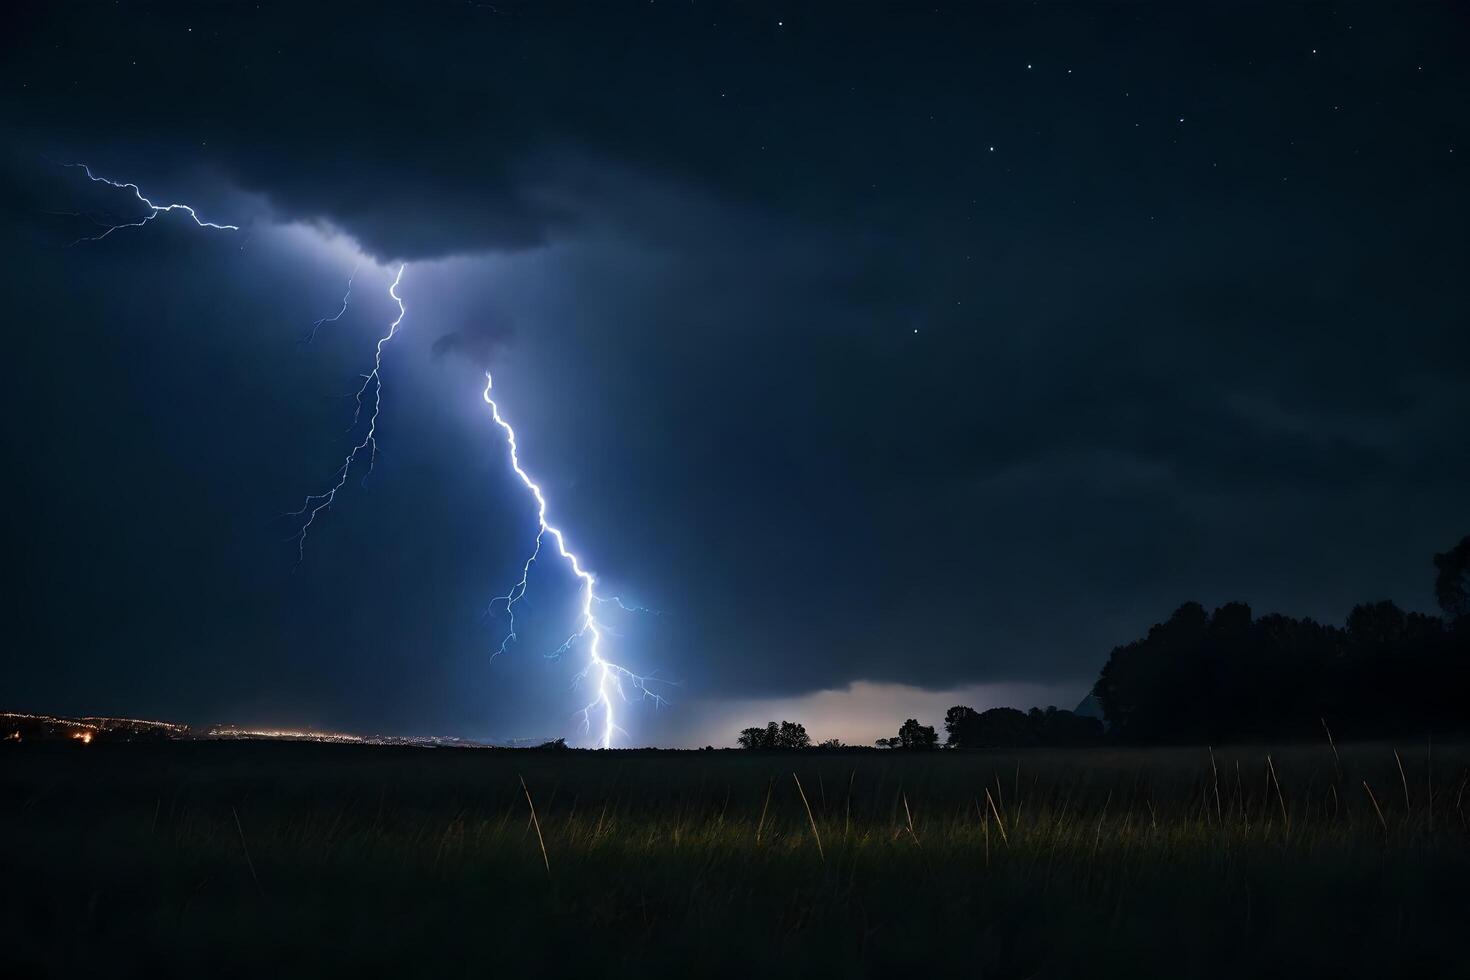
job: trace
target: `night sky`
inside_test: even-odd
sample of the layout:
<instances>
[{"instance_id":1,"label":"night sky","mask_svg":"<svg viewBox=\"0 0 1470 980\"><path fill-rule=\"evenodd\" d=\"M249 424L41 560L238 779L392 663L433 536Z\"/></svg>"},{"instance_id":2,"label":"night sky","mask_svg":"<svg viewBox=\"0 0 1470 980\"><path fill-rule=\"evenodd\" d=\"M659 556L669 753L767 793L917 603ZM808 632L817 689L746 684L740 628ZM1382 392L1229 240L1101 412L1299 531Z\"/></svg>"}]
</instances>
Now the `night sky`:
<instances>
[{"instance_id":1,"label":"night sky","mask_svg":"<svg viewBox=\"0 0 1470 980\"><path fill-rule=\"evenodd\" d=\"M1458 4L1092 4L496 3L16 5L8 8L0 75L6 366L1 394L8 580L0 708L494 738L577 736L579 653L547 659L573 626L576 582L550 561L533 570L518 643L492 661L506 622L486 607L517 579L536 521L481 397L486 368L559 526L611 590L662 615L611 615L617 659L665 680L670 706L624 709L625 744L729 744L740 727L779 716L804 720L814 736L870 741L912 715L934 725L951 703L1074 706L1109 653L1190 598L1341 621L1355 602L1381 598L1431 610L1432 556L1470 530L1467 130L1470 19ZM401 262L405 320L384 356L378 456L317 519L298 568L293 509L326 487L351 444L352 396L395 309L386 290ZM180 213L67 247L142 212L126 192L91 183L72 161L240 231L201 230ZM304 345L315 319L334 314L356 269L349 309Z\"/></svg>"}]
</instances>

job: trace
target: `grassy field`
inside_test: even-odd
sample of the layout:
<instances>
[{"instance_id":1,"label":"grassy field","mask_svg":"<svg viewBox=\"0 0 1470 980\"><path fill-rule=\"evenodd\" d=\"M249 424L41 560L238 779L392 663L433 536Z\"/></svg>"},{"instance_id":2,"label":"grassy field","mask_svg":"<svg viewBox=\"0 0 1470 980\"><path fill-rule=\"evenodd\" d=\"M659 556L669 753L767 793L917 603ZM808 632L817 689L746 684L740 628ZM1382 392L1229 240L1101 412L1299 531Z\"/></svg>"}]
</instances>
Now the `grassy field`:
<instances>
[{"instance_id":1,"label":"grassy field","mask_svg":"<svg viewBox=\"0 0 1470 980\"><path fill-rule=\"evenodd\" d=\"M1340 746L1340 761L1326 742L1311 747L1053 751L966 753L507 752L256 743L0 744L0 976L679 976L890 976L918 971L984 977L1470 977L1470 832L1465 811L1470 750L1457 746Z\"/></svg>"}]
</instances>

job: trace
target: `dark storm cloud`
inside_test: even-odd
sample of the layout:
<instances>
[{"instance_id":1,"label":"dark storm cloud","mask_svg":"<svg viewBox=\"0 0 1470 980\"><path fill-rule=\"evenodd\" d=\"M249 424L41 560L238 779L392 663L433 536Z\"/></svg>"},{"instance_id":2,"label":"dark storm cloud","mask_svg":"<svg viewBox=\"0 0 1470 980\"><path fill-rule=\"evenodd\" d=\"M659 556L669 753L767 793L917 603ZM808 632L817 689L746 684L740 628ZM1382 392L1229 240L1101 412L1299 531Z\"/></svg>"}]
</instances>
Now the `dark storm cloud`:
<instances>
[{"instance_id":1,"label":"dark storm cloud","mask_svg":"<svg viewBox=\"0 0 1470 980\"><path fill-rule=\"evenodd\" d=\"M32 76L58 67L95 78L86 92L53 90L39 99L11 89L4 106L38 149L119 169L144 169L154 176L209 168L241 188L263 195L272 213L282 218L326 221L356 238L369 253L386 260L428 258L452 253L533 248L545 242L549 227L570 217L534 198L548 133L540 132L535 105L544 67L539 63L517 71L520 56L495 49L508 43L499 20L444 5L413 13L265 5L248 11L198 7L93 10L31 8L32 43L18 50L12 77ZM159 33L193 42L158 50ZM66 38L64 45L49 45L46 37Z\"/></svg>"},{"instance_id":2,"label":"dark storm cloud","mask_svg":"<svg viewBox=\"0 0 1470 980\"><path fill-rule=\"evenodd\" d=\"M98 161L115 170L143 169L156 179L206 170L262 197L276 218L325 221L353 236L368 253L387 261L534 248L579 224L578 206L566 196L586 197L599 182L583 160L610 160L715 183L724 192L844 206L828 180L804 178L787 186L766 168L754 130L795 64L770 77L745 76L723 119L710 118L705 100L730 85L721 66L743 71L747 43L770 36L770 25L757 12L731 13L728 33L708 31L714 61L669 47L667 31L702 30L704 12L661 13L593 3L560 8L517 3L492 11L470 5L436 4L412 10L367 6L345 11L307 5L264 5L245 11L189 5L83 11L32 6L19 21L31 30L8 67L17 81L54 73L87 78L86 86L15 86L0 105L37 153ZM670 139L670 125L686 127L681 138Z\"/></svg>"},{"instance_id":3,"label":"dark storm cloud","mask_svg":"<svg viewBox=\"0 0 1470 980\"><path fill-rule=\"evenodd\" d=\"M26 460L13 551L36 569L17 635L74 657L67 680L34 671L16 690L84 699L97 691L169 690L159 712L295 699L342 723L432 728L513 714L522 699L485 670L485 598L523 558L527 511L483 425L476 372L492 363L556 505L607 579L674 613L619 640L685 686L680 698L793 695L863 679L935 687L1017 681L1086 687L1106 653L1190 597L1339 618L1354 601L1383 595L1426 606L1429 556L1462 533L1470 334L1465 333L1464 26L1433 9L1096 8L624 4L429 6L21 7L0 70L10 206L25 213L5 254L26 281L15 292L23 371L7 390L6 441ZM362 371L360 343L387 320L383 284L365 280L349 313L302 358L291 337L340 299L343 269L283 252L269 225L289 219L339 228L377 259L410 259L408 320L389 357L381 460L364 490L331 511L319 558L291 577L264 526L340 456L340 392ZM60 248L78 232L48 211L113 206L106 195L49 172L43 156L86 161L247 224L261 201L246 249L162 225L82 254Z\"/></svg>"},{"instance_id":4,"label":"dark storm cloud","mask_svg":"<svg viewBox=\"0 0 1470 980\"><path fill-rule=\"evenodd\" d=\"M457 356L466 359L477 368L487 369L493 366L497 357L514 338L514 330L506 320L490 318L477 320L463 328L442 334L434 342L431 349L435 357Z\"/></svg>"}]
</instances>

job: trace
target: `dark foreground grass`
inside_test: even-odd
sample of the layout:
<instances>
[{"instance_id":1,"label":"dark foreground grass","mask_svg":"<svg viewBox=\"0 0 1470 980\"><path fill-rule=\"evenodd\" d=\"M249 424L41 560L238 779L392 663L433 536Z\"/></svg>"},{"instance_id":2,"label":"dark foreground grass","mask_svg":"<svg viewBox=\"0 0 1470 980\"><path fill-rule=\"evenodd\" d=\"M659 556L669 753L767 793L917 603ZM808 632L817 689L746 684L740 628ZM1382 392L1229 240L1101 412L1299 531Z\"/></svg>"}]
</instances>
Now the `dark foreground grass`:
<instances>
[{"instance_id":1,"label":"dark foreground grass","mask_svg":"<svg viewBox=\"0 0 1470 980\"><path fill-rule=\"evenodd\" d=\"M564 977L884 976L923 973L985 977L1469 977L1470 865L1465 748L1398 746L1403 768L1389 745L1273 749L1098 750L924 754L542 753L246 743L0 745L0 975Z\"/></svg>"}]
</instances>

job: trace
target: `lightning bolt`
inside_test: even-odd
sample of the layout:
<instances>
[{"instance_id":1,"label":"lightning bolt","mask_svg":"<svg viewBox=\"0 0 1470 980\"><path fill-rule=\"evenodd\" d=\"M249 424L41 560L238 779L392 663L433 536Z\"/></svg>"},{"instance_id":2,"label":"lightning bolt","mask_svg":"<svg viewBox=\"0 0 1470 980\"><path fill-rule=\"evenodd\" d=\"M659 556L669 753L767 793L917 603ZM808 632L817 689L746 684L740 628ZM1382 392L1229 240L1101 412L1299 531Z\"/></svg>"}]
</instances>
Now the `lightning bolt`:
<instances>
[{"instance_id":1,"label":"lightning bolt","mask_svg":"<svg viewBox=\"0 0 1470 980\"><path fill-rule=\"evenodd\" d=\"M355 278L360 266L360 262L353 270L348 280L346 290L343 296L340 309L336 314L320 318L314 321L311 331L303 341L304 344L311 344L314 340L322 326L328 323L335 323L346 313L349 303Z\"/></svg>"},{"instance_id":2,"label":"lightning bolt","mask_svg":"<svg viewBox=\"0 0 1470 980\"><path fill-rule=\"evenodd\" d=\"M291 512L289 516L305 518L297 536L298 550L298 567L303 559L306 540L317 516L334 502L337 494L345 486L352 467L364 453L368 452L368 473L372 470L376 456L376 427L381 407L382 385L381 371L384 348L394 338L406 312L406 307L397 292L407 264L401 264L388 290L389 295L398 308L398 314L376 342L373 369L363 377L363 382L356 394L356 406L350 431L358 426L361 419L367 392L372 389L372 399L367 428L363 438L350 449L336 473L336 481L324 492L307 496L301 509Z\"/></svg>"},{"instance_id":3,"label":"lightning bolt","mask_svg":"<svg viewBox=\"0 0 1470 980\"><path fill-rule=\"evenodd\" d=\"M614 693L623 701L628 701L627 687L632 687L642 698L652 700L657 707L666 704L665 699L647 686L656 678L636 674L602 655L602 641L608 628L596 618L595 609L609 602L633 610L616 597L598 595L596 577L585 569L579 556L569 549L563 530L548 521L548 506L543 491L522 466L515 431L502 415L492 394L493 378L487 371L483 399L491 409L493 420L505 433L512 470L536 501L538 526L534 548L524 564L521 577L505 596L498 597L496 602L504 601L510 618L510 631L494 656L504 651L516 637L514 625L514 604L524 596L531 567L540 555L546 537L550 535L561 558L579 581L581 594L578 628L552 656L568 652L580 639L589 638L587 666L575 676L577 683L595 677L595 697L580 711L585 731L591 732L593 712L600 712L602 722L599 743L603 748L610 748L615 734L627 734L616 723Z\"/></svg>"},{"instance_id":4,"label":"lightning bolt","mask_svg":"<svg viewBox=\"0 0 1470 980\"><path fill-rule=\"evenodd\" d=\"M69 163L61 166L81 169L91 181L104 184L118 189L131 190L138 201L149 209L138 221L104 225L104 230L96 236L82 237L70 244L74 245L84 241L100 241L119 229L138 227L145 225L162 214L174 211L181 211L187 214L198 227L219 230L238 231L240 227L230 224L221 224L202 220L191 206L180 203L156 204L145 196L137 184L120 182L95 175L87 164Z\"/></svg>"}]
</instances>

